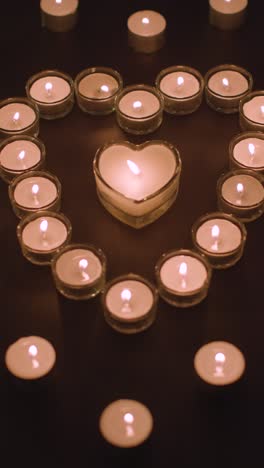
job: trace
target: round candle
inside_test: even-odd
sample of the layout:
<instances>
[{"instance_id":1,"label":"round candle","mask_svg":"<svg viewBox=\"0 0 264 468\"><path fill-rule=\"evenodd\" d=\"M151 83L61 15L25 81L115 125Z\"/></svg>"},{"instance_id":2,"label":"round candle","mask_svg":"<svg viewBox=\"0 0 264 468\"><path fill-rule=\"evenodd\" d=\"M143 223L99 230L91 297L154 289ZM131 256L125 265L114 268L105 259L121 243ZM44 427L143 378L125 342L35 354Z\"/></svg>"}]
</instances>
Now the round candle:
<instances>
[{"instance_id":1,"label":"round candle","mask_svg":"<svg viewBox=\"0 0 264 468\"><path fill-rule=\"evenodd\" d=\"M153 294L150 288L146 284L139 281L131 280L125 280L113 285L107 292L105 299L106 306L110 313L122 321L136 320L143 317L149 313L153 306L154 302Z\"/></svg>"},{"instance_id":2,"label":"round candle","mask_svg":"<svg viewBox=\"0 0 264 468\"><path fill-rule=\"evenodd\" d=\"M40 5L42 10L46 13L53 16L65 16L73 14L77 10L78 6L78 0L41 0Z\"/></svg>"},{"instance_id":3,"label":"round candle","mask_svg":"<svg viewBox=\"0 0 264 468\"><path fill-rule=\"evenodd\" d=\"M125 448L134 447L143 443L149 436L153 428L153 418L148 408L138 401L132 400L117 400L107 406L101 415L99 423L99 427L102 435L112 445Z\"/></svg>"},{"instance_id":4,"label":"round candle","mask_svg":"<svg viewBox=\"0 0 264 468\"><path fill-rule=\"evenodd\" d=\"M13 196L16 203L21 206L30 209L43 209L51 204L55 201L58 196L58 191L56 185L49 178L43 177L27 177L22 180L16 185Z\"/></svg>"},{"instance_id":5,"label":"round candle","mask_svg":"<svg viewBox=\"0 0 264 468\"><path fill-rule=\"evenodd\" d=\"M29 91L30 97L36 101L43 103L47 103L51 104L60 102L69 96L71 92L71 88L68 81L58 76L48 75L41 78L36 79L31 86Z\"/></svg>"},{"instance_id":6,"label":"round candle","mask_svg":"<svg viewBox=\"0 0 264 468\"><path fill-rule=\"evenodd\" d=\"M208 82L208 86L210 90L219 95L225 97L232 97L237 96L243 94L248 91L249 87L248 80L240 73L236 71L230 70L222 70L215 73L209 78Z\"/></svg>"},{"instance_id":7,"label":"round candle","mask_svg":"<svg viewBox=\"0 0 264 468\"><path fill-rule=\"evenodd\" d=\"M7 131L15 132L20 131L29 127L35 122L37 117L35 112L32 107L26 104L18 102L16 103L14 102L9 104L5 105L0 108L0 129Z\"/></svg>"},{"instance_id":8,"label":"round candle","mask_svg":"<svg viewBox=\"0 0 264 468\"><path fill-rule=\"evenodd\" d=\"M33 220L26 224L22 232L22 241L26 246L32 250L46 252L56 249L62 245L66 241L68 234L67 227L59 218L46 216L45 218L39 217Z\"/></svg>"},{"instance_id":9,"label":"round candle","mask_svg":"<svg viewBox=\"0 0 264 468\"><path fill-rule=\"evenodd\" d=\"M170 258L164 262L160 270L160 278L163 284L168 288L176 292L182 293L186 294L191 293L203 287L204 283L207 281L208 275L207 270L202 262L196 258L188 255L179 255Z\"/></svg>"},{"instance_id":10,"label":"round candle","mask_svg":"<svg viewBox=\"0 0 264 468\"><path fill-rule=\"evenodd\" d=\"M194 366L196 371L200 378L209 384L213 385L222 386L232 384L241 378L245 370L245 360L241 351L231 343L220 341L215 341L207 344L200 348L196 354L194 360Z\"/></svg>"},{"instance_id":11,"label":"round candle","mask_svg":"<svg viewBox=\"0 0 264 468\"><path fill-rule=\"evenodd\" d=\"M248 3L248 0L209 0L210 2L211 8L212 6L215 10L228 15L229 14L233 14L238 13L246 8Z\"/></svg>"},{"instance_id":12,"label":"round candle","mask_svg":"<svg viewBox=\"0 0 264 468\"><path fill-rule=\"evenodd\" d=\"M70 285L77 286L87 285L93 283L99 279L102 274L102 264L100 260L92 251L81 248L79 249L73 249L61 254L56 263L56 272L58 276L61 281Z\"/></svg>"},{"instance_id":13,"label":"round candle","mask_svg":"<svg viewBox=\"0 0 264 468\"><path fill-rule=\"evenodd\" d=\"M169 73L162 78L160 82L160 90L167 95L171 97L182 99L190 97L198 93L200 89L200 85L199 80L192 74L187 72L181 71L183 72L175 72Z\"/></svg>"},{"instance_id":14,"label":"round candle","mask_svg":"<svg viewBox=\"0 0 264 468\"><path fill-rule=\"evenodd\" d=\"M243 112L245 116L245 117L254 122L259 123L264 125L264 95L259 95L261 96L256 96L254 97L250 100L244 103L243 108Z\"/></svg>"},{"instance_id":15,"label":"round candle","mask_svg":"<svg viewBox=\"0 0 264 468\"><path fill-rule=\"evenodd\" d=\"M30 336L21 338L8 347L5 356L5 362L8 369L13 375L21 379L30 380L38 379L49 373L54 366L56 358L56 354L54 349L50 342L41 337L35 336Z\"/></svg>"},{"instance_id":16,"label":"round candle","mask_svg":"<svg viewBox=\"0 0 264 468\"><path fill-rule=\"evenodd\" d=\"M137 90L126 93L120 100L118 105L121 112L127 116L136 119L142 119L146 118L155 114L159 111L160 107L160 103L157 97L153 93L146 91L141 90Z\"/></svg>"},{"instance_id":17,"label":"round candle","mask_svg":"<svg viewBox=\"0 0 264 468\"><path fill-rule=\"evenodd\" d=\"M116 93L119 87L118 81L112 76L108 74L104 73L92 73L87 75L81 79L78 85L79 92L84 96L91 99L104 99L108 98Z\"/></svg>"},{"instance_id":18,"label":"round candle","mask_svg":"<svg viewBox=\"0 0 264 468\"><path fill-rule=\"evenodd\" d=\"M144 10L133 13L128 19L127 23L128 29L128 33L129 45L134 48L137 52L150 53L154 52L158 50L163 46L164 42L164 34L166 27L166 21L164 17L159 13L151 10Z\"/></svg>"},{"instance_id":19,"label":"round candle","mask_svg":"<svg viewBox=\"0 0 264 468\"><path fill-rule=\"evenodd\" d=\"M246 8L249 0L209 0L210 8L210 21L212 25L217 27L223 30L230 30L239 28L243 23L245 19Z\"/></svg>"},{"instance_id":20,"label":"round candle","mask_svg":"<svg viewBox=\"0 0 264 468\"><path fill-rule=\"evenodd\" d=\"M196 239L199 246L206 251L210 253L219 254L225 254L233 251L239 248L241 244L242 240L242 235L241 231L238 226L233 223L233 222L226 219L215 218L204 222L198 229L196 233Z\"/></svg>"},{"instance_id":21,"label":"round candle","mask_svg":"<svg viewBox=\"0 0 264 468\"><path fill-rule=\"evenodd\" d=\"M223 184L221 188L221 193L223 198L229 203L241 208L246 207L251 207L260 203L263 202L264 196L264 190L263 186L260 181L256 178L252 176L245 174L241 174L237 175L233 175L226 179Z\"/></svg>"},{"instance_id":22,"label":"round candle","mask_svg":"<svg viewBox=\"0 0 264 468\"><path fill-rule=\"evenodd\" d=\"M20 172L33 168L38 165L41 159L41 151L39 146L35 143L31 141L27 140L19 139L6 144L3 148L0 153L0 165L4 168L11 171Z\"/></svg>"},{"instance_id":23,"label":"round candle","mask_svg":"<svg viewBox=\"0 0 264 468\"><path fill-rule=\"evenodd\" d=\"M264 139L259 138L255 137L250 137L248 138L243 138L236 143L232 151L232 155L235 161L236 161L241 165L247 167L247 168L258 169L264 168Z\"/></svg>"}]
</instances>

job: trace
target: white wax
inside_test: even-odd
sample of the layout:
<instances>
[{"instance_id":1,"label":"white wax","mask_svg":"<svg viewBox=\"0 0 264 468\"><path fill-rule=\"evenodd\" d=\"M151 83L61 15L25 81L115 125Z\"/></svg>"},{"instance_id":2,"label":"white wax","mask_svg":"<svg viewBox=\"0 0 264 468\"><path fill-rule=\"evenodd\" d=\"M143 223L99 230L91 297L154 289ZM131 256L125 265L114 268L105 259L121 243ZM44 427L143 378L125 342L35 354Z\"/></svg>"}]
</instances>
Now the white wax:
<instances>
[{"instance_id":1,"label":"white wax","mask_svg":"<svg viewBox=\"0 0 264 468\"><path fill-rule=\"evenodd\" d=\"M163 264L160 271L160 278L165 287L170 289L176 292L185 293L191 293L202 288L207 279L207 271L203 263L199 260L191 256L185 255L177 255L166 260ZM179 271L180 267L183 262L187 265L187 270L186 275L182 276Z\"/></svg>"},{"instance_id":2,"label":"white wax","mask_svg":"<svg viewBox=\"0 0 264 468\"><path fill-rule=\"evenodd\" d=\"M40 5L41 9L46 13L55 16L64 16L72 14L77 10L78 6L78 0L64 0L60 3L56 3L56 0L41 0Z\"/></svg>"},{"instance_id":3,"label":"white wax","mask_svg":"<svg viewBox=\"0 0 264 468\"><path fill-rule=\"evenodd\" d=\"M135 200L141 200L155 193L167 184L171 179L176 169L176 164L174 155L168 147L161 144L151 144L140 150L134 150L123 145L119 144L114 144L106 149L100 156L99 165L99 172L106 183L111 187L128 198ZM129 167L127 161L131 161L136 164L140 171L140 174L134 174Z\"/></svg>"},{"instance_id":4,"label":"white wax","mask_svg":"<svg viewBox=\"0 0 264 468\"><path fill-rule=\"evenodd\" d=\"M124 280L117 283L112 286L108 291L105 298L107 307L111 314L115 316L123 321L137 319L144 317L149 312L153 305L153 294L150 288L146 284L136 280ZM131 299L129 302L129 306L130 306L128 310L123 310L124 302L121 295L124 289L128 289L131 293Z\"/></svg>"},{"instance_id":5,"label":"white wax","mask_svg":"<svg viewBox=\"0 0 264 468\"><path fill-rule=\"evenodd\" d=\"M38 164L41 158L41 152L39 146L29 140L17 140L7 144L4 147L0 153L0 162L1 166L8 170L19 171L23 172L23 171L35 166ZM22 159L18 156L22 153L20 152L25 152L24 156Z\"/></svg>"},{"instance_id":6,"label":"white wax","mask_svg":"<svg viewBox=\"0 0 264 468\"><path fill-rule=\"evenodd\" d=\"M233 97L238 96L244 93L248 90L249 86L248 80L240 73L236 71L230 70L226 70L218 71L211 76L208 81L208 88L213 92L221 96L226 97ZM228 80L228 84L226 87L223 82L223 78Z\"/></svg>"},{"instance_id":7,"label":"white wax","mask_svg":"<svg viewBox=\"0 0 264 468\"><path fill-rule=\"evenodd\" d=\"M79 82L78 89L81 94L86 97L92 99L97 99L101 100L113 96L117 91L119 86L117 80L112 76L106 73L92 73L87 75Z\"/></svg>"},{"instance_id":8,"label":"white wax","mask_svg":"<svg viewBox=\"0 0 264 468\"><path fill-rule=\"evenodd\" d=\"M264 190L263 186L260 181L249 175L245 175L241 174L232 176L225 180L221 188L222 196L226 201L238 207L248 207L253 206L259 204L263 201L264 197ZM240 195L237 189L238 184L243 184L243 193L244 194Z\"/></svg>"},{"instance_id":9,"label":"white wax","mask_svg":"<svg viewBox=\"0 0 264 468\"><path fill-rule=\"evenodd\" d=\"M152 431L153 425L153 418L148 408L138 401L132 400L118 400L113 402L108 406L105 409L101 415L99 423L100 430L104 438L110 443L115 446L127 448L136 446L144 442L149 436Z\"/></svg>"},{"instance_id":10,"label":"white wax","mask_svg":"<svg viewBox=\"0 0 264 468\"><path fill-rule=\"evenodd\" d=\"M132 91L127 93L120 99L119 104L119 108L122 113L131 118L136 119L143 119L151 116L155 114L159 111L160 107L160 103L158 98L152 93L147 91L141 90ZM136 107L132 106L136 103L141 103L141 107Z\"/></svg>"},{"instance_id":11,"label":"white wax","mask_svg":"<svg viewBox=\"0 0 264 468\"><path fill-rule=\"evenodd\" d=\"M259 123L264 125L264 112L261 111L261 106L264 106L264 96L260 95L261 96L256 96L251 99L248 101L243 105L243 112L245 116L246 117L250 120L254 122Z\"/></svg>"},{"instance_id":12,"label":"white wax","mask_svg":"<svg viewBox=\"0 0 264 468\"><path fill-rule=\"evenodd\" d=\"M264 167L264 139L258 138L246 138L239 141L235 146L233 150L233 155L234 159L243 165L249 168L260 168ZM254 145L254 154L252 155L249 150L249 145Z\"/></svg>"},{"instance_id":13,"label":"white wax","mask_svg":"<svg viewBox=\"0 0 264 468\"><path fill-rule=\"evenodd\" d=\"M41 337L35 336L30 336L21 338L8 347L5 357L5 362L8 369L12 374L19 378L27 380L33 380L45 376L54 366L56 358L56 354L54 349L50 342Z\"/></svg>"},{"instance_id":14,"label":"white wax","mask_svg":"<svg viewBox=\"0 0 264 468\"><path fill-rule=\"evenodd\" d=\"M241 231L234 223L228 220L219 218L215 218L204 222L198 229L196 233L196 240L199 245L205 250L211 253L220 254L226 254L235 250L240 246L242 240L242 236ZM217 249L212 248L215 244L215 240L212 235L212 229L215 225L219 227L220 231L217 245Z\"/></svg>"},{"instance_id":15,"label":"white wax","mask_svg":"<svg viewBox=\"0 0 264 468\"><path fill-rule=\"evenodd\" d=\"M29 248L33 250L39 251L46 252L53 250L57 248L63 244L67 238L67 229L64 223L60 220L54 217L40 217L28 223L23 230L22 235L22 240L25 245ZM40 228L41 222L47 219L48 225L47 232L43 233Z\"/></svg>"},{"instance_id":16,"label":"white wax","mask_svg":"<svg viewBox=\"0 0 264 468\"><path fill-rule=\"evenodd\" d=\"M166 20L161 14L151 10L142 10L144 11L139 11L131 15L128 19L127 25L129 30L134 34L144 37L152 37L161 34L165 30L166 26Z\"/></svg>"},{"instance_id":17,"label":"white wax","mask_svg":"<svg viewBox=\"0 0 264 468\"><path fill-rule=\"evenodd\" d=\"M242 11L247 7L248 1L249 0L209 0L210 6L215 10L221 13L226 14L233 14L238 13Z\"/></svg>"},{"instance_id":18,"label":"white wax","mask_svg":"<svg viewBox=\"0 0 264 468\"><path fill-rule=\"evenodd\" d=\"M46 75L48 76L37 79L32 85L29 92L32 99L42 103L53 104L61 101L65 99L70 95L71 89L68 81L60 77L56 76L50 76ZM53 86L49 93L45 87L49 83Z\"/></svg>"},{"instance_id":19,"label":"white wax","mask_svg":"<svg viewBox=\"0 0 264 468\"><path fill-rule=\"evenodd\" d=\"M179 71L180 72L175 72L169 73L162 78L159 85L161 91L165 94L171 97L182 99L190 97L198 93L200 89L200 84L198 79L192 74L187 72L183 72ZM179 78L183 78L184 82L179 85L177 81Z\"/></svg>"},{"instance_id":20,"label":"white wax","mask_svg":"<svg viewBox=\"0 0 264 468\"><path fill-rule=\"evenodd\" d=\"M32 125L36 119L36 114L34 110L29 106L25 104L17 102L19 103L11 103L4 106L0 108L0 128L4 130L14 131L19 131ZM19 115L19 119L16 121L13 120L14 116L18 111Z\"/></svg>"},{"instance_id":21,"label":"white wax","mask_svg":"<svg viewBox=\"0 0 264 468\"><path fill-rule=\"evenodd\" d=\"M218 341L214 342L210 342L199 349L194 358L194 366L197 373L204 381L210 384L219 386L231 384L238 380L244 372L245 368L245 360L241 351L231 343Z\"/></svg>"},{"instance_id":22,"label":"white wax","mask_svg":"<svg viewBox=\"0 0 264 468\"><path fill-rule=\"evenodd\" d=\"M38 177L28 177L24 179L16 185L14 192L14 198L17 204L23 207L31 209L42 209L51 204L57 199L58 193L56 185L49 178L36 176ZM32 193L32 189L33 185L37 185L39 189L37 194Z\"/></svg>"},{"instance_id":23,"label":"white wax","mask_svg":"<svg viewBox=\"0 0 264 468\"><path fill-rule=\"evenodd\" d=\"M102 265L100 260L92 251L85 249L72 249L62 254L58 259L56 263L56 272L60 280L70 285L74 286L78 286L87 285L92 283L99 279L102 273ZM86 268L82 270L79 265L80 260L85 260L89 263Z\"/></svg>"}]
</instances>

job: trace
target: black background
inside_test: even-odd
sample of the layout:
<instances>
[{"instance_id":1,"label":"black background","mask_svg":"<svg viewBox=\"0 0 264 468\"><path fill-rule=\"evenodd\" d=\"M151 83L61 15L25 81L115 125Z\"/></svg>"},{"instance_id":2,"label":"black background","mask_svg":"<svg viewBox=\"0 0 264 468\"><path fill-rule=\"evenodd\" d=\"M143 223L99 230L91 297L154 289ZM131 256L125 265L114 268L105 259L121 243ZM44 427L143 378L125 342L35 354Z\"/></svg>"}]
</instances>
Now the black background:
<instances>
[{"instance_id":1,"label":"black background","mask_svg":"<svg viewBox=\"0 0 264 468\"><path fill-rule=\"evenodd\" d=\"M17 220L9 203L6 184L0 181L0 341L1 353L0 390L1 458L7 466L48 467L92 466L96 468L107 467L235 467L261 465L262 456L263 360L263 218L247 225L248 238L243 259L229 270L215 272L208 297L202 304L191 309L179 310L160 301L157 321L147 332L132 336L123 336L113 331L104 321L99 298L81 303L63 299L55 290L49 268L34 266L23 258L16 237ZM76 106L70 115L58 121L41 121L40 136L47 148L47 168L60 178L63 188L63 211L72 221L74 242L92 242L102 248L108 259L107 279L128 272L140 274L155 282L154 266L161 254L172 248L191 247L191 226L199 216L216 209L216 183L219 176L228 169L228 146L230 139L240 131L237 115L228 116L215 113L204 103L194 115L179 117L165 115L161 128L148 138L128 136L118 128L114 115L103 117L86 116ZM263 46L264 2L250 1L247 22L241 31L225 32L214 29L208 24L208 5L206 1L163 0L111 2L80 0L78 25L73 32L56 34L41 29L38 1L16 1L1 2L1 23L0 34L1 54L0 97L24 96L26 79L41 70L55 68L74 76L88 66L109 66L118 70L123 77L125 85L140 83L153 84L160 70L171 65L184 64L196 67L203 75L211 67L225 63L233 63L246 68L254 75L254 89L264 89ZM100 146L113 139L125 139L136 143L151 139L165 139L177 146L182 157L183 167L180 193L174 206L161 218L147 228L137 231L120 223L109 215L97 200L92 164L95 153ZM57 352L55 383L47 388L25 392L11 383L4 367L4 354L7 346L20 337L33 334L43 336L53 343ZM98 418L106 405L118 398L138 399L149 407L154 417L155 425L151 438L142 446L132 450L120 450L107 444L98 432ZM240 384L217 391L201 383L193 369L193 356L203 343L221 338L235 344L244 352L247 363L246 373ZM167 18L167 41L163 50L149 56L136 53L128 49L126 23L129 14L145 7L159 11Z\"/></svg>"}]
</instances>

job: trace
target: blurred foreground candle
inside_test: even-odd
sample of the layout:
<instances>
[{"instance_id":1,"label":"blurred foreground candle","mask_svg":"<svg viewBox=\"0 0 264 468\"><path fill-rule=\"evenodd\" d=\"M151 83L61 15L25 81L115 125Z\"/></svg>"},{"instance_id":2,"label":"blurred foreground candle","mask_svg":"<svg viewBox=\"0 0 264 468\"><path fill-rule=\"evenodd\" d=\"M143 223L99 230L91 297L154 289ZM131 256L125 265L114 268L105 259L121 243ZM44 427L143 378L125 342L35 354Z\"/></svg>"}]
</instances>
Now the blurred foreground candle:
<instances>
[{"instance_id":1,"label":"blurred foreground candle","mask_svg":"<svg viewBox=\"0 0 264 468\"><path fill-rule=\"evenodd\" d=\"M264 174L264 134L259 132L244 132L234 137L231 142L229 148L230 168L250 169L257 173Z\"/></svg>"},{"instance_id":2,"label":"blurred foreground candle","mask_svg":"<svg viewBox=\"0 0 264 468\"><path fill-rule=\"evenodd\" d=\"M83 112L94 115L104 115L112 113L115 109L115 99L118 92L122 89L123 83L121 75L116 71L110 68L104 67L92 67L84 70L78 74L75 80L75 92L78 105Z\"/></svg>"},{"instance_id":3,"label":"blurred foreground candle","mask_svg":"<svg viewBox=\"0 0 264 468\"><path fill-rule=\"evenodd\" d=\"M204 85L204 80L200 73L195 69L185 66L172 66L161 71L156 79L156 86L163 96L164 100L164 110L168 113L182 115L192 113L198 109L202 101Z\"/></svg>"},{"instance_id":4,"label":"blurred foreground candle","mask_svg":"<svg viewBox=\"0 0 264 468\"><path fill-rule=\"evenodd\" d=\"M264 132L264 91L256 91L251 93L246 96L241 100L239 108L240 114L240 126L242 130L247 131L260 131Z\"/></svg>"},{"instance_id":5,"label":"blurred foreground candle","mask_svg":"<svg viewBox=\"0 0 264 468\"><path fill-rule=\"evenodd\" d=\"M30 261L35 264L41 264L45 265L50 264L51 260L59 251L61 249L70 242L72 229L70 221L63 214L46 211L40 211L22 219L17 228L17 234L21 247L23 255Z\"/></svg>"},{"instance_id":6,"label":"blurred foreground candle","mask_svg":"<svg viewBox=\"0 0 264 468\"><path fill-rule=\"evenodd\" d=\"M27 134L32 136L37 137L39 132L39 114L38 109L34 102L29 99L25 98L15 97L17 98L9 98L0 102L0 138L5 138L16 135L22 135Z\"/></svg>"},{"instance_id":7,"label":"blurred foreground candle","mask_svg":"<svg viewBox=\"0 0 264 468\"><path fill-rule=\"evenodd\" d=\"M8 347L5 356L5 360L6 366L10 373L20 379L31 381L45 377L51 370L54 367L56 359L56 354L54 349L50 342L43 338L38 336L30 336L26 337L22 337Z\"/></svg>"},{"instance_id":8,"label":"blurred foreground candle","mask_svg":"<svg viewBox=\"0 0 264 468\"><path fill-rule=\"evenodd\" d=\"M212 271L205 257L190 250L181 249L171 251L163 255L159 260L156 266L156 276L160 295L168 303L178 307L189 307L200 303L207 295L210 284Z\"/></svg>"},{"instance_id":9,"label":"blurred foreground candle","mask_svg":"<svg viewBox=\"0 0 264 468\"><path fill-rule=\"evenodd\" d=\"M72 78L66 74L56 70L46 70L34 75L27 81L26 88L27 95L29 99L33 100L38 107L40 113L40 117L46 119L50 120L64 117L72 110L74 103L74 87Z\"/></svg>"},{"instance_id":10,"label":"blurred foreground candle","mask_svg":"<svg viewBox=\"0 0 264 468\"><path fill-rule=\"evenodd\" d=\"M151 434L153 427L153 418L148 408L140 402L133 400L127 400L123 399L121 400L117 400L108 405L101 414L99 425L100 431L103 437L111 444L118 447L129 448L137 446L143 443Z\"/></svg>"},{"instance_id":11,"label":"blurred foreground candle","mask_svg":"<svg viewBox=\"0 0 264 468\"><path fill-rule=\"evenodd\" d=\"M65 32L73 29L77 21L78 0L41 0L40 3L42 23L42 26L52 31L57 32Z\"/></svg>"},{"instance_id":12,"label":"blurred foreground candle","mask_svg":"<svg viewBox=\"0 0 264 468\"><path fill-rule=\"evenodd\" d=\"M194 366L197 373L202 380L209 384L219 386L229 385L234 383L241 378L245 370L245 359L241 351L231 343L223 341L215 341L207 344L200 348L197 352L194 359Z\"/></svg>"},{"instance_id":13,"label":"blurred foreground candle","mask_svg":"<svg viewBox=\"0 0 264 468\"><path fill-rule=\"evenodd\" d=\"M157 291L152 284L140 276L131 274L116 278L108 283L104 289L102 299L105 319L110 326L119 332L128 334L140 332L148 328L154 322L156 315L158 296Z\"/></svg>"},{"instance_id":14,"label":"blurred foreground candle","mask_svg":"<svg viewBox=\"0 0 264 468\"><path fill-rule=\"evenodd\" d=\"M253 221L262 215L264 210L264 186L263 188L264 181L263 176L257 174L252 171L239 170L235 171L229 172L220 177L217 184L218 206L220 210L234 215L242 221L247 222Z\"/></svg>"},{"instance_id":15,"label":"blurred foreground candle","mask_svg":"<svg viewBox=\"0 0 264 468\"><path fill-rule=\"evenodd\" d=\"M210 10L210 23L214 26L220 29L225 30L230 30L237 29L244 23L246 15L246 11L248 3L248 0L209 0Z\"/></svg>"},{"instance_id":16,"label":"blurred foreground candle","mask_svg":"<svg viewBox=\"0 0 264 468\"><path fill-rule=\"evenodd\" d=\"M47 172L41 171L32 171L21 175L13 180L9 186L9 197L15 214L20 218L41 210L54 211L59 211L61 200L61 185L57 177Z\"/></svg>"},{"instance_id":17,"label":"blurred foreground candle","mask_svg":"<svg viewBox=\"0 0 264 468\"><path fill-rule=\"evenodd\" d=\"M160 49L163 45L165 41L165 37L166 21L164 17L159 13L151 10L143 10L132 14L128 19L127 23L128 29L128 41L130 46L137 52L150 53L154 52Z\"/></svg>"},{"instance_id":18,"label":"blurred foreground candle","mask_svg":"<svg viewBox=\"0 0 264 468\"><path fill-rule=\"evenodd\" d=\"M9 183L11 182L13 178L32 170L38 170L42 169L45 163L46 150L44 144L39 140L30 136L24 135L22 136L15 136L4 140L0 145L0 175L2 179Z\"/></svg>"},{"instance_id":19,"label":"blurred foreground candle","mask_svg":"<svg viewBox=\"0 0 264 468\"><path fill-rule=\"evenodd\" d=\"M61 294L70 299L88 299L95 296L101 291L105 284L106 264L106 258L102 250L91 245L81 244L71 244L61 250L52 261L52 271L53 277L56 287Z\"/></svg>"},{"instance_id":20,"label":"blurred foreground candle","mask_svg":"<svg viewBox=\"0 0 264 468\"><path fill-rule=\"evenodd\" d=\"M251 74L246 70L240 67L233 65L226 64L210 69L205 76L205 93L207 104L213 109L222 113L238 113L240 100L246 96L251 91L253 84L253 79Z\"/></svg>"},{"instance_id":21,"label":"blurred foreground candle","mask_svg":"<svg viewBox=\"0 0 264 468\"><path fill-rule=\"evenodd\" d=\"M145 85L135 85L124 88L119 94L116 99L116 111L117 121L120 127L127 132L133 134L146 134L154 132L162 123L163 113L163 98L161 94L156 88Z\"/></svg>"},{"instance_id":22,"label":"blurred foreground candle","mask_svg":"<svg viewBox=\"0 0 264 468\"><path fill-rule=\"evenodd\" d=\"M200 253L204 254L213 268L220 269L231 267L233 265L240 259L243 253L247 234L245 227L238 219L231 215L219 212L215 212L201 217L197 220L192 229L192 235L194 244Z\"/></svg>"},{"instance_id":23,"label":"blurred foreground candle","mask_svg":"<svg viewBox=\"0 0 264 468\"><path fill-rule=\"evenodd\" d=\"M140 145L135 145L124 141L107 144L97 151L94 161L94 172L96 181L98 197L105 208L114 216L121 221L135 228L140 228L154 221L167 211L177 197L179 186L181 170L181 159L178 151L174 146L164 141L154 140Z\"/></svg>"}]
</instances>

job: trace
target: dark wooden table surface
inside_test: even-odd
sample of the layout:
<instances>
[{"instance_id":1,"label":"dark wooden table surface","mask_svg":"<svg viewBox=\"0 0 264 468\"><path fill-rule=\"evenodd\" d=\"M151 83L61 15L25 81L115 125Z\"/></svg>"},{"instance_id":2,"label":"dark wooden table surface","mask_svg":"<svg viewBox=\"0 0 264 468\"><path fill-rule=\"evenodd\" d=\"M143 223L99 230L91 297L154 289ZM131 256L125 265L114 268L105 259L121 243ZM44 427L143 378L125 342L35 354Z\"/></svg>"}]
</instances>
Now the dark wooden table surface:
<instances>
[{"instance_id":1,"label":"dark wooden table surface","mask_svg":"<svg viewBox=\"0 0 264 468\"><path fill-rule=\"evenodd\" d=\"M163 468L173 466L192 468L261 466L262 452L262 415L264 390L263 247L264 226L262 218L248 225L248 238L243 258L234 268L214 273L208 298L200 305L188 310L179 310L160 301L157 320L151 329L142 334L126 336L114 332L104 321L99 298L78 303L62 298L55 290L49 268L35 266L23 259L16 236L17 220L10 206L6 184L0 180L0 338L1 358L0 381L1 458L7 467L142 467ZM74 76L88 66L111 66L122 74L125 85L140 83L152 84L160 70L171 65L184 64L195 67L203 74L212 67L224 63L233 63L246 68L254 75L254 89L264 89L263 44L263 2L250 1L247 22L241 31L223 32L212 28L208 22L208 5L206 1L153 0L116 3L80 1L79 21L75 30L68 33L54 34L40 28L39 1L13 1L2 3L0 36L1 50L0 97L24 96L26 79L41 70L56 68ZM40 136L47 148L47 168L60 178L63 188L62 211L72 220L74 242L92 242L102 248L108 259L107 279L128 272L140 274L154 281L154 266L161 254L172 248L191 247L191 226L200 215L216 209L216 183L219 176L228 169L228 147L230 139L239 132L238 115L224 116L213 111L204 103L194 115L182 117L164 116L162 127L147 139L165 139L177 146L182 157L183 167L180 193L174 206L153 225L138 231L123 225L108 214L98 201L92 169L92 162L97 149L110 140L124 139L137 143L147 138L126 135L117 126L115 116L97 117L86 116L76 106L68 117L56 121L41 121ZM23 391L11 383L4 366L4 356L7 346L20 337L33 334L43 336L52 342L57 352L55 383L44 390ZM153 413L155 424L151 438L142 446L132 450L119 450L107 444L98 432L98 418L106 405L117 398L132 398L145 403ZM193 358L197 348L214 339L228 340L238 346L245 354L247 365L245 376L238 385L216 392L199 381L193 369ZM141 8L154 9L164 14L168 24L166 45L160 52L150 55L138 54L128 49L126 23L128 15Z\"/></svg>"}]
</instances>

